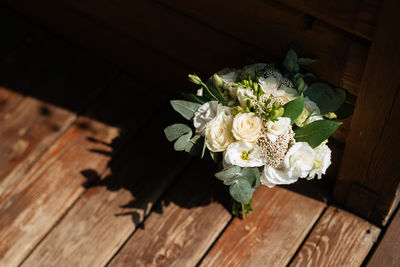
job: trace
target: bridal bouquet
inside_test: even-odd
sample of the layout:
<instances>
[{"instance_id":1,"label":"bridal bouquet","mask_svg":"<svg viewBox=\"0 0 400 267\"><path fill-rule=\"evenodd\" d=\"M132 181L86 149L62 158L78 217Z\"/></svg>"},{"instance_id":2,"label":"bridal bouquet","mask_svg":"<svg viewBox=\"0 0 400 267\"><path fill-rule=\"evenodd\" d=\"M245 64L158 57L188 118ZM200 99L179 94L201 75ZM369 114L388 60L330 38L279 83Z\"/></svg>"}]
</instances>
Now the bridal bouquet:
<instances>
[{"instance_id":1,"label":"bridal bouquet","mask_svg":"<svg viewBox=\"0 0 400 267\"><path fill-rule=\"evenodd\" d=\"M193 155L210 158L219 164L221 171L214 175L228 186L230 194L234 200L233 213L238 216L241 212L243 219L252 209L252 195L255 189L262 184L272 188L274 185L295 183L299 178L312 179L316 177L320 179L331 163L331 151L326 144L328 138L339 126L340 122L332 121L336 116L335 112L342 106L346 97L345 91L320 82L308 84L304 80L313 74L299 74L299 65L313 63L312 59L299 57L295 50L291 48L283 61L284 73L282 73L271 64L258 63L246 66L240 69L225 69L215 74L204 83L197 75L189 75L189 80L201 87L196 94L186 94L188 100L171 100L172 107L186 119L190 121L191 126L183 124L174 124L164 130L167 139L174 142L174 150L185 151Z\"/></svg>"}]
</instances>

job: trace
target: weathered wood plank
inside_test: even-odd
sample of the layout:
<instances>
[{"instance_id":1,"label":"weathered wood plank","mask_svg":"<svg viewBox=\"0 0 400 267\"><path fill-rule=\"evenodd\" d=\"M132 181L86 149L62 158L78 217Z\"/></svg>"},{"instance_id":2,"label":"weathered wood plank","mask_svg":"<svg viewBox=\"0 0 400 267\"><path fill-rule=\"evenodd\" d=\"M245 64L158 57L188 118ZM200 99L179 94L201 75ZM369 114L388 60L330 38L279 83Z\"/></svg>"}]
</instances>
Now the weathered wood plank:
<instances>
[{"instance_id":1,"label":"weathered wood plank","mask_svg":"<svg viewBox=\"0 0 400 267\"><path fill-rule=\"evenodd\" d=\"M400 238L399 240L400 232L400 214L399 210L398 210L390 224L383 238L374 252L372 257L366 265L369 267L378 266L383 266L388 267L392 266L394 267L400 265Z\"/></svg>"},{"instance_id":2,"label":"weathered wood plank","mask_svg":"<svg viewBox=\"0 0 400 267\"><path fill-rule=\"evenodd\" d=\"M254 197L254 211L244 220L235 218L227 228L203 260L200 266L283 266L287 264L318 218L325 207L324 203L298 194L282 188L276 187L269 189L262 187L257 190Z\"/></svg>"},{"instance_id":3,"label":"weathered wood plank","mask_svg":"<svg viewBox=\"0 0 400 267\"><path fill-rule=\"evenodd\" d=\"M397 11L400 7L398 1L386 0L383 4L382 10L368 60L363 80L361 85L363 89L358 98L350 129L334 195L338 203L345 203L347 199L360 199L364 197L356 195L352 196L350 188L353 183L360 184L376 196L376 205L360 201L356 203L346 203L346 207L351 207L354 212L359 212L361 216L369 218L377 224L384 224L394 205L400 198L396 191L399 187L398 175L393 167L399 161L398 150L398 142L393 142L393 136L398 136L398 121L400 117L398 110L400 82L400 55L398 47L400 46L400 22L396 18ZM377 107L378 111L372 107ZM362 210L366 211L361 214Z\"/></svg>"},{"instance_id":4,"label":"weathered wood plank","mask_svg":"<svg viewBox=\"0 0 400 267\"><path fill-rule=\"evenodd\" d=\"M179 181L156 210L151 213L144 223L143 228L139 228L111 262L109 266L125 266L129 265L140 266L195 266L231 218L230 212L224 208L222 203L226 203L227 192L225 187L212 174L214 169L202 162L197 161L191 167L187 168Z\"/></svg>"},{"instance_id":5,"label":"weathered wood plank","mask_svg":"<svg viewBox=\"0 0 400 267\"><path fill-rule=\"evenodd\" d=\"M169 114L164 112L156 117L152 122L145 127L124 150L124 151L110 162L108 171L103 175L103 179L98 181L84 194L63 219L48 235L25 261L23 266L104 266L113 256L149 213L153 205L160 197L167 187L188 162L188 157L184 152L178 153L173 150L169 142L162 138L162 130L170 119Z\"/></svg>"},{"instance_id":6,"label":"weathered wood plank","mask_svg":"<svg viewBox=\"0 0 400 267\"><path fill-rule=\"evenodd\" d=\"M82 194L85 190L84 184L95 177L90 174L97 173L101 174L106 168L113 151L112 146L122 144L120 136L120 129L86 117L80 117L37 163L26 176L17 183L0 199L0 211L2 215L0 222L0 265L13 266L19 264L38 243L60 218ZM108 113L113 113L115 117L123 117L137 130L150 117L151 111L138 113L137 110L144 110L145 102L139 102L131 106L132 96L127 94L127 89L121 91L113 86L107 90L113 91L117 97L109 99L109 95L105 94L109 101L114 101L121 105L121 109L112 109L117 105L102 106L101 112ZM138 89L134 82L129 89L139 100L149 96L149 92L142 88ZM160 100L157 95L153 95L152 100L156 107ZM47 163L49 158L51 163Z\"/></svg>"},{"instance_id":7,"label":"weathered wood plank","mask_svg":"<svg viewBox=\"0 0 400 267\"><path fill-rule=\"evenodd\" d=\"M231 1L227 3L223 1L208 1L158 0L164 4L210 25L261 48L278 60L283 58L290 42L297 41L304 50L304 54L318 59L316 63L310 65L309 69L321 76L321 78L337 86L343 87L356 96L360 88L360 84L370 43L357 40L340 31L333 28L318 20L304 21L302 13L282 5L268 1L252 0L245 3L241 1Z\"/></svg>"},{"instance_id":8,"label":"weathered wood plank","mask_svg":"<svg viewBox=\"0 0 400 267\"><path fill-rule=\"evenodd\" d=\"M364 38L370 40L372 40L375 30L379 9L381 4L381 0L361 0L363 1L353 0L349 1L345 0L330 2L315 0L310 1L308 0L293 1L287 0L277 0L281 3L313 16L321 20Z\"/></svg>"},{"instance_id":9,"label":"weathered wood plank","mask_svg":"<svg viewBox=\"0 0 400 267\"><path fill-rule=\"evenodd\" d=\"M290 266L360 266L364 260L377 238L380 232L379 228L349 213L334 207L329 207L319 221L294 259Z\"/></svg>"},{"instance_id":10,"label":"weathered wood plank","mask_svg":"<svg viewBox=\"0 0 400 267\"><path fill-rule=\"evenodd\" d=\"M160 53L133 39L105 26L100 22L90 19L70 8L66 8L64 4L58 1L44 0L35 3L25 0L4 1L10 6L34 19L54 31L62 33L65 37L117 65L124 68L135 76L139 80L148 83L161 90L171 92L177 95L181 92L184 87L191 84L184 78L188 73L188 69L184 67L174 59L164 54Z\"/></svg>"},{"instance_id":11,"label":"weathered wood plank","mask_svg":"<svg viewBox=\"0 0 400 267\"><path fill-rule=\"evenodd\" d=\"M0 120L1 120L5 119L2 117L6 114L20 102L24 97L20 94L16 92L0 87Z\"/></svg>"}]
</instances>

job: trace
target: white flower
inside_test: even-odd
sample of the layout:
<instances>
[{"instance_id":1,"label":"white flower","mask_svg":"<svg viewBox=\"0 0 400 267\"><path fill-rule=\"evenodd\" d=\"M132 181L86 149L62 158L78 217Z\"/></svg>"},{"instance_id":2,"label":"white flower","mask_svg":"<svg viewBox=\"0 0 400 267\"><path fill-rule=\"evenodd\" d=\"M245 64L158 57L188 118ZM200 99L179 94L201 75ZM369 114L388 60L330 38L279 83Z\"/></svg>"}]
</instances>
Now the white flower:
<instances>
[{"instance_id":1,"label":"white flower","mask_svg":"<svg viewBox=\"0 0 400 267\"><path fill-rule=\"evenodd\" d=\"M261 132L262 126L262 120L253 113L240 113L234 117L232 129L233 136L239 141L250 142L256 142L259 137Z\"/></svg>"},{"instance_id":2,"label":"white flower","mask_svg":"<svg viewBox=\"0 0 400 267\"><path fill-rule=\"evenodd\" d=\"M308 179L312 179L316 174L319 180L320 179L330 165L331 163L331 151L327 145L325 144L321 144L323 145L320 145L314 149L315 155L314 161L313 163L313 167L310 172L309 175Z\"/></svg>"},{"instance_id":3,"label":"white flower","mask_svg":"<svg viewBox=\"0 0 400 267\"><path fill-rule=\"evenodd\" d=\"M265 166L262 174L260 178L260 182L265 185L271 188L272 187L278 184L290 184L296 182L298 179L298 177L293 177L289 176L287 172L283 169L275 168L269 166Z\"/></svg>"},{"instance_id":4,"label":"white flower","mask_svg":"<svg viewBox=\"0 0 400 267\"><path fill-rule=\"evenodd\" d=\"M201 88L197 90L197 95L199 96L203 96L203 88Z\"/></svg>"},{"instance_id":5,"label":"white flower","mask_svg":"<svg viewBox=\"0 0 400 267\"><path fill-rule=\"evenodd\" d=\"M294 100L300 96L297 91L293 88L292 88L285 86L281 86L279 90L283 90L284 92L284 94L278 98L281 99L283 105L284 105L289 102Z\"/></svg>"},{"instance_id":6,"label":"white flower","mask_svg":"<svg viewBox=\"0 0 400 267\"><path fill-rule=\"evenodd\" d=\"M235 141L232 132L232 116L228 116L221 111L213 120L208 123L205 132L205 142L208 149L213 152L220 152L225 151L230 144Z\"/></svg>"},{"instance_id":7,"label":"white flower","mask_svg":"<svg viewBox=\"0 0 400 267\"><path fill-rule=\"evenodd\" d=\"M297 142L291 147L287 153L283 162L278 168L274 168L269 166L265 166L263 173L260 179L263 184L271 187L277 184L290 184L296 182L300 178L304 178L308 176L313 166L315 155L314 151L308 143L304 142Z\"/></svg>"},{"instance_id":8,"label":"white flower","mask_svg":"<svg viewBox=\"0 0 400 267\"><path fill-rule=\"evenodd\" d=\"M241 87L237 88L236 87L236 92L237 98L239 101L240 105L244 110L247 106L247 101L249 98L250 97L255 98L255 96L253 93L253 91L247 88Z\"/></svg>"},{"instance_id":9,"label":"white flower","mask_svg":"<svg viewBox=\"0 0 400 267\"><path fill-rule=\"evenodd\" d=\"M282 90L278 90L280 84L279 80L272 76L267 77L269 78L259 78L259 84L263 92L267 95L271 95L275 97L279 97L284 95L286 91Z\"/></svg>"},{"instance_id":10,"label":"white flower","mask_svg":"<svg viewBox=\"0 0 400 267\"><path fill-rule=\"evenodd\" d=\"M317 114L320 114L320 110L316 103L311 100L307 97L305 97L304 100L304 107L303 111L300 116L299 116L295 122L296 126L302 127L312 122L323 119L323 117Z\"/></svg>"},{"instance_id":11,"label":"white flower","mask_svg":"<svg viewBox=\"0 0 400 267\"><path fill-rule=\"evenodd\" d=\"M290 118L283 117L279 117L277 121L273 122L274 121L268 121L266 124L267 132L267 136L270 140L271 142L275 142L279 135L283 135L288 133L288 132L291 127L291 122Z\"/></svg>"},{"instance_id":12,"label":"white flower","mask_svg":"<svg viewBox=\"0 0 400 267\"><path fill-rule=\"evenodd\" d=\"M225 152L224 157L224 166L228 166L235 165L242 167L255 167L264 166L265 162L257 146L254 143L236 142L229 145L229 146Z\"/></svg>"},{"instance_id":13,"label":"white flower","mask_svg":"<svg viewBox=\"0 0 400 267\"><path fill-rule=\"evenodd\" d=\"M211 101L202 105L194 114L194 116L193 123L197 133L204 136L204 132L206 127L208 123L216 117L219 113L223 113L227 116L231 115L230 114L230 109L226 107L223 106L216 101Z\"/></svg>"}]
</instances>

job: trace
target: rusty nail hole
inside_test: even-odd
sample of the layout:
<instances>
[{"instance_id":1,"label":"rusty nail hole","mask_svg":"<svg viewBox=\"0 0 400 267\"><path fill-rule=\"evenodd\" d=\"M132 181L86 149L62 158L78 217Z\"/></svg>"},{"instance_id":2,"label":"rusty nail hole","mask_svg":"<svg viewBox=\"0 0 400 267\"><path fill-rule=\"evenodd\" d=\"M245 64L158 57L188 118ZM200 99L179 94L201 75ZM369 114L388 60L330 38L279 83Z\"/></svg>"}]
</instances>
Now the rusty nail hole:
<instances>
[{"instance_id":1,"label":"rusty nail hole","mask_svg":"<svg viewBox=\"0 0 400 267\"><path fill-rule=\"evenodd\" d=\"M368 234L372 233L371 232L370 229L367 229L366 232Z\"/></svg>"}]
</instances>

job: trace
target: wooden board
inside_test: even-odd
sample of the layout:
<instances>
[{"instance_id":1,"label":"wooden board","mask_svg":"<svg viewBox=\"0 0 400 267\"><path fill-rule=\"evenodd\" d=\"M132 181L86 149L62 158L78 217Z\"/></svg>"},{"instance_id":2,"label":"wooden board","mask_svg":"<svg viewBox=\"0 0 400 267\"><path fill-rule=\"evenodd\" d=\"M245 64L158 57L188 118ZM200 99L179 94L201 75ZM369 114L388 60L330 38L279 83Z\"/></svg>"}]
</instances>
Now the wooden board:
<instances>
[{"instance_id":1,"label":"wooden board","mask_svg":"<svg viewBox=\"0 0 400 267\"><path fill-rule=\"evenodd\" d=\"M223 1L209 1L157 0L159 2L220 30L263 49L267 55L271 55L280 63L284 56L290 43L294 41L298 42L307 56L317 58L317 62L308 67L322 78L336 86L342 87L357 96L370 43L355 39L343 32L333 28L318 20L305 21L302 13L280 4L269 1L252 0L245 3L241 1L231 1L227 4Z\"/></svg>"},{"instance_id":2,"label":"wooden board","mask_svg":"<svg viewBox=\"0 0 400 267\"><path fill-rule=\"evenodd\" d=\"M379 228L349 213L334 207L329 207L317 224L297 254L290 266L360 266L377 239L380 232Z\"/></svg>"},{"instance_id":3,"label":"wooden board","mask_svg":"<svg viewBox=\"0 0 400 267\"><path fill-rule=\"evenodd\" d=\"M309 0L292 1L288 0L277 0L283 4L292 7L328 23L334 25L351 33L372 41L375 30L379 9L381 4L381 0L364 0L360 1L356 0L343 0L331 2L328 2L316 0L309 1Z\"/></svg>"},{"instance_id":4,"label":"wooden board","mask_svg":"<svg viewBox=\"0 0 400 267\"><path fill-rule=\"evenodd\" d=\"M4 120L3 116L5 115L21 101L22 101L23 97L24 96L16 92L0 87L0 120Z\"/></svg>"},{"instance_id":5,"label":"wooden board","mask_svg":"<svg viewBox=\"0 0 400 267\"><path fill-rule=\"evenodd\" d=\"M399 143L393 141L393 136L397 136L399 130L398 123L400 116L398 111L400 80L400 54L398 48L400 44L400 23L395 17L400 7L398 1L386 0L383 5L377 29L368 60L362 84L362 90L358 98L345 148L342 164L334 194L337 201L344 204L354 212L358 212L362 216L368 218L378 224L384 224L400 197L396 191L400 189L398 175L393 166L400 160L397 152ZM355 191L351 190L353 184L360 184L375 197L376 203L368 203L372 198L366 195L360 195ZM375 111L373 107L379 107L379 112ZM360 200L364 199L369 201L351 201L350 200Z\"/></svg>"},{"instance_id":6,"label":"wooden board","mask_svg":"<svg viewBox=\"0 0 400 267\"><path fill-rule=\"evenodd\" d=\"M390 224L383 238L380 242L366 266L370 267L377 266L383 266L387 267L394 266L392 267L399 266L400 262L400 238L399 240L400 232L400 214L399 210L398 210Z\"/></svg>"},{"instance_id":7,"label":"wooden board","mask_svg":"<svg viewBox=\"0 0 400 267\"><path fill-rule=\"evenodd\" d=\"M171 145L162 135L162 129L170 119L169 112L164 111L151 121L118 156L110 162L108 171L102 176L102 180L96 181L71 209L58 225L48 235L33 252L22 266L104 266L113 256L149 213L153 205L160 197L169 185L182 170L188 161L188 157L186 153L174 151ZM174 159L172 161L164 159Z\"/></svg>"},{"instance_id":8,"label":"wooden board","mask_svg":"<svg viewBox=\"0 0 400 267\"><path fill-rule=\"evenodd\" d=\"M12 187L0 200L0 211L2 215L0 222L0 265L16 265L21 262L79 197L85 190L84 184L97 177L93 174L100 175L104 172L113 153L114 144L122 146L119 129L86 117L80 117L76 123L67 131L35 165L32 171ZM108 106L102 106L101 112L113 113L115 117L123 117L132 124L136 124L136 130L150 117L151 111L135 116L134 109L144 109L144 102L138 102L136 106L131 105L131 98L125 97L122 93L118 95L119 89L112 86L107 90L111 90L120 98L109 98L109 101L115 101L123 107L130 107L131 111L126 113L126 109L108 109ZM145 94L148 98L148 92L142 88L130 87L132 92L138 91L136 96L141 100ZM155 95L153 102L156 106L160 101ZM109 108L117 105L110 104Z\"/></svg>"},{"instance_id":9,"label":"wooden board","mask_svg":"<svg viewBox=\"0 0 400 267\"><path fill-rule=\"evenodd\" d=\"M226 203L228 193L225 186L220 183L212 174L215 170L204 162L197 161L191 167L187 168L178 183L174 185L170 193L166 196L161 205L154 210L146 220L142 228L138 229L123 247L111 262L109 266L125 266L129 265L140 266L195 266L229 221L231 217L230 212L224 208L222 203Z\"/></svg>"},{"instance_id":10,"label":"wooden board","mask_svg":"<svg viewBox=\"0 0 400 267\"><path fill-rule=\"evenodd\" d=\"M255 211L248 216L245 221L235 218L220 237L202 262L201 266L283 266L287 264L295 253L297 249L313 226L324 209L325 204L323 203L282 188L276 187L269 189L265 187L261 187L256 192L254 198L254 207Z\"/></svg>"},{"instance_id":11,"label":"wooden board","mask_svg":"<svg viewBox=\"0 0 400 267\"><path fill-rule=\"evenodd\" d=\"M21 0L13 1L4 1L10 6L25 14L54 31L61 33L68 39L84 47L94 53L127 70L134 75L136 80L143 81L161 90L178 95L183 91L181 89L191 85L186 78L189 72L188 68L184 67L174 59L147 46L140 42L106 27L102 23L86 17L70 8L65 8L65 5L59 2L48 0L44 0L34 3L31 1ZM195 89L192 84L191 88Z\"/></svg>"}]
</instances>

